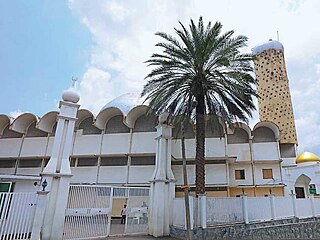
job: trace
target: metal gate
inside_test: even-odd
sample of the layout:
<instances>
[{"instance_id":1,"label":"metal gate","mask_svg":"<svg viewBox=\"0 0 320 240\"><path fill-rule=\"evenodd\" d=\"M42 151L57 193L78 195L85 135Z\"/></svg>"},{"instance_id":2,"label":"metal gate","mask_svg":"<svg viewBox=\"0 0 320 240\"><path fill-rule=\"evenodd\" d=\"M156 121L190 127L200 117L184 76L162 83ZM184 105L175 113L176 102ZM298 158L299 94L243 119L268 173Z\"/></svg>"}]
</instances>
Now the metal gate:
<instances>
[{"instance_id":1,"label":"metal gate","mask_svg":"<svg viewBox=\"0 0 320 240\"><path fill-rule=\"evenodd\" d=\"M126 223L124 229L125 230L119 234L144 234L148 232L148 215L149 193L149 188L118 187L93 185L71 185L69 192L68 205L67 205L64 228L63 239L82 239L106 237L112 235L110 231L111 227L113 199L122 198L127 199L128 211Z\"/></svg>"},{"instance_id":2,"label":"metal gate","mask_svg":"<svg viewBox=\"0 0 320 240\"><path fill-rule=\"evenodd\" d=\"M31 235L32 226L36 207L37 197L37 193L31 193L28 192L24 193L0 193L0 240L23 239L29 239Z\"/></svg>"}]
</instances>

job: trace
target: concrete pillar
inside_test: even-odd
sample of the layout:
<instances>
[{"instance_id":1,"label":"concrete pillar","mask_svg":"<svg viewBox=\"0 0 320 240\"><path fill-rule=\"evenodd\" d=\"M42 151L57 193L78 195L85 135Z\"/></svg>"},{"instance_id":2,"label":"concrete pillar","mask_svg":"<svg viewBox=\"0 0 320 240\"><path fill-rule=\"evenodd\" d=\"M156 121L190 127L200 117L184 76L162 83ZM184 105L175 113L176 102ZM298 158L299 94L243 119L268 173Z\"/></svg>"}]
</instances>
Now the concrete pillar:
<instances>
[{"instance_id":1,"label":"concrete pillar","mask_svg":"<svg viewBox=\"0 0 320 240\"><path fill-rule=\"evenodd\" d=\"M275 208L275 198L274 194L270 194L269 198L270 200L271 214L271 218L272 220L276 219Z\"/></svg>"},{"instance_id":2,"label":"concrete pillar","mask_svg":"<svg viewBox=\"0 0 320 240\"><path fill-rule=\"evenodd\" d=\"M314 196L312 195L311 194L309 198L310 200L312 215L312 217L316 217L315 205L314 200Z\"/></svg>"},{"instance_id":3,"label":"concrete pillar","mask_svg":"<svg viewBox=\"0 0 320 240\"><path fill-rule=\"evenodd\" d=\"M43 224L44 216L46 208L47 203L47 199L49 191L37 191L38 196L37 201L36 209L33 224L31 234L31 240L37 240L41 239L41 233Z\"/></svg>"},{"instance_id":4,"label":"concrete pillar","mask_svg":"<svg viewBox=\"0 0 320 240\"><path fill-rule=\"evenodd\" d=\"M248 209L247 197L246 195L242 195L242 205L244 220L245 224L249 224L249 220Z\"/></svg>"},{"instance_id":5,"label":"concrete pillar","mask_svg":"<svg viewBox=\"0 0 320 240\"><path fill-rule=\"evenodd\" d=\"M173 201L175 196L175 181L173 173L171 167L171 148L172 130L172 126L160 121L162 117L161 115L159 118L159 124L157 127L157 134L156 139L157 143L156 154L156 163L154 172L151 180L150 199L150 209L149 230L149 234L155 236L155 237L166 236L170 234L170 224L172 224Z\"/></svg>"},{"instance_id":6,"label":"concrete pillar","mask_svg":"<svg viewBox=\"0 0 320 240\"><path fill-rule=\"evenodd\" d=\"M292 199L292 203L293 213L294 217L297 217L297 213L296 200L296 194L292 193L290 195Z\"/></svg>"},{"instance_id":7,"label":"concrete pillar","mask_svg":"<svg viewBox=\"0 0 320 240\"><path fill-rule=\"evenodd\" d=\"M206 195L199 195L198 197L199 201L197 202L199 202L200 218L200 224L201 228L207 228L206 215Z\"/></svg>"},{"instance_id":8,"label":"concrete pillar","mask_svg":"<svg viewBox=\"0 0 320 240\"><path fill-rule=\"evenodd\" d=\"M42 239L58 240L62 239L64 227L65 213L67 206L71 173L69 160L71 152L74 135L74 130L77 113L79 106L76 104L80 98L77 92L72 88L63 93L62 99L64 100L59 103L60 112L57 118L57 126L50 159L42 174L42 179L46 179L48 183L48 191L50 191L47 208L44 219L43 232Z\"/></svg>"}]
</instances>

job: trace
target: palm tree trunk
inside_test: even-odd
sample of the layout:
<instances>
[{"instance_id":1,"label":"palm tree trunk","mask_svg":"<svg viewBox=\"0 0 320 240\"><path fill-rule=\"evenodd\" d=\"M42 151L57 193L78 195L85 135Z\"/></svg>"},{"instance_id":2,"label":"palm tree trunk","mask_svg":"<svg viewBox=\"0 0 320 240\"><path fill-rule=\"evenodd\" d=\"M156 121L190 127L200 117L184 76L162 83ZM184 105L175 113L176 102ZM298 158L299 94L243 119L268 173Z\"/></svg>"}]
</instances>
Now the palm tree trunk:
<instances>
[{"instance_id":1,"label":"palm tree trunk","mask_svg":"<svg viewBox=\"0 0 320 240\"><path fill-rule=\"evenodd\" d=\"M204 114L205 112L204 95L198 95L196 98L197 102L196 111L196 195L204 194L205 192L205 157L204 159L205 151L205 119Z\"/></svg>"},{"instance_id":2,"label":"palm tree trunk","mask_svg":"<svg viewBox=\"0 0 320 240\"><path fill-rule=\"evenodd\" d=\"M189 189L187 177L186 159L185 140L185 121L183 121L182 124L182 130L181 147L182 151L183 169L183 173L184 187L183 185L184 191L185 207L185 211L187 236L187 240L192 240L191 223L190 218L190 214L189 195Z\"/></svg>"}]
</instances>

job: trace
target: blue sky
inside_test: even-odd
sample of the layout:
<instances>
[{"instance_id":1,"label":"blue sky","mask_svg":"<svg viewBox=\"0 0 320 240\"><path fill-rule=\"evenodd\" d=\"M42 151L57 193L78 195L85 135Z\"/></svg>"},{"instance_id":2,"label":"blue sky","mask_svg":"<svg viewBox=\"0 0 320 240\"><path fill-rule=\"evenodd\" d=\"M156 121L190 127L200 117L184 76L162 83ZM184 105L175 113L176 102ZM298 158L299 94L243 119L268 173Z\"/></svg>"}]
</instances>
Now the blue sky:
<instances>
[{"instance_id":1,"label":"blue sky","mask_svg":"<svg viewBox=\"0 0 320 240\"><path fill-rule=\"evenodd\" d=\"M159 51L154 45L160 40L153 34L158 31L162 31L173 34L173 27L179 27L178 21L188 24L190 18L197 19L202 15L205 21L222 21L224 31L235 29L236 33L248 36L249 40L247 51L271 38L276 39L278 31L285 50L285 57L291 91L299 143L299 151L312 151L320 155L320 103L319 99L320 79L320 31L317 26L320 21L320 0L227 0L223 1L213 0L121 0L79 0L59 1L40 0L26 1L0 1L0 64L1 76L0 113L10 114L14 116L20 112L30 111L40 116L49 111L55 109L63 90L70 86L72 75L79 79L78 85L81 96L81 107L89 109L96 114L108 102L119 95L129 92L140 92L145 82L144 78L149 70L143 62L154 52ZM251 122L253 124L259 120L257 112Z\"/></svg>"},{"instance_id":2,"label":"blue sky","mask_svg":"<svg viewBox=\"0 0 320 240\"><path fill-rule=\"evenodd\" d=\"M56 107L54 101L60 99L61 94L61 90L66 88L71 84L70 80L73 75L78 77L84 74L86 65L90 56L89 52L92 42L90 33L86 27L82 24L78 17L73 14L68 7L67 1L46 1L35 0L31 1L0 1L0 54L1 82L0 108L2 113L8 113L19 110L24 111L30 111L40 115Z\"/></svg>"}]
</instances>

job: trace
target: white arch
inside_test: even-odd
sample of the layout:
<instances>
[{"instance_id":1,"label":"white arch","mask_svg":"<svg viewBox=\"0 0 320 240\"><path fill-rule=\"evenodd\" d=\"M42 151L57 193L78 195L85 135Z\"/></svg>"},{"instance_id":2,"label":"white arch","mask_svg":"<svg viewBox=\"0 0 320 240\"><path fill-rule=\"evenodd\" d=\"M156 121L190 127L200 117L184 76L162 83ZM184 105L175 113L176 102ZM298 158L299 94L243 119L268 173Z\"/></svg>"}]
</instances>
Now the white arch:
<instances>
[{"instance_id":1,"label":"white arch","mask_svg":"<svg viewBox=\"0 0 320 240\"><path fill-rule=\"evenodd\" d=\"M24 113L15 118L10 127L11 130L18 132L22 134L24 134L26 133L29 126L34 122L36 122L36 126L38 123L38 117L35 115L31 113Z\"/></svg>"},{"instance_id":2,"label":"white arch","mask_svg":"<svg viewBox=\"0 0 320 240\"><path fill-rule=\"evenodd\" d=\"M58 111L50 111L42 116L39 121L36 127L41 130L48 133L51 133L56 122L57 121Z\"/></svg>"},{"instance_id":3,"label":"white arch","mask_svg":"<svg viewBox=\"0 0 320 240\"><path fill-rule=\"evenodd\" d=\"M236 128L240 128L247 132L249 139L252 138L252 131L250 127L246 124L242 122L236 122L231 125L227 127L227 132L228 134L232 134L234 133L234 129Z\"/></svg>"},{"instance_id":4,"label":"white arch","mask_svg":"<svg viewBox=\"0 0 320 240\"><path fill-rule=\"evenodd\" d=\"M110 107L103 109L97 116L95 120L95 121L94 125L98 128L102 130L105 130L106 125L109 120L113 117L119 115L120 115L124 118L123 119L125 118L125 114L119 108L114 107ZM123 123L127 125L125 121Z\"/></svg>"},{"instance_id":5,"label":"white arch","mask_svg":"<svg viewBox=\"0 0 320 240\"><path fill-rule=\"evenodd\" d=\"M137 119L141 116L146 113L149 108L148 106L144 105L140 105L135 107L130 110L125 118L126 125L130 128L134 128L135 123Z\"/></svg>"},{"instance_id":6,"label":"white arch","mask_svg":"<svg viewBox=\"0 0 320 240\"><path fill-rule=\"evenodd\" d=\"M275 138L277 141L280 140L280 131L278 126L274 123L270 121L260 121L262 122L258 122L255 126L254 125L253 132L258 128L261 127L265 127L271 129L273 132L275 136Z\"/></svg>"},{"instance_id":7,"label":"white arch","mask_svg":"<svg viewBox=\"0 0 320 240\"><path fill-rule=\"evenodd\" d=\"M2 135L5 128L13 122L13 118L10 117L4 114L0 114L0 136Z\"/></svg>"},{"instance_id":8,"label":"white arch","mask_svg":"<svg viewBox=\"0 0 320 240\"><path fill-rule=\"evenodd\" d=\"M75 124L76 128L80 128L79 127L82 121L90 117L94 118L93 119L93 123L95 121L95 117L93 113L90 111L86 109L80 109L77 114L77 118L78 118Z\"/></svg>"}]
</instances>

